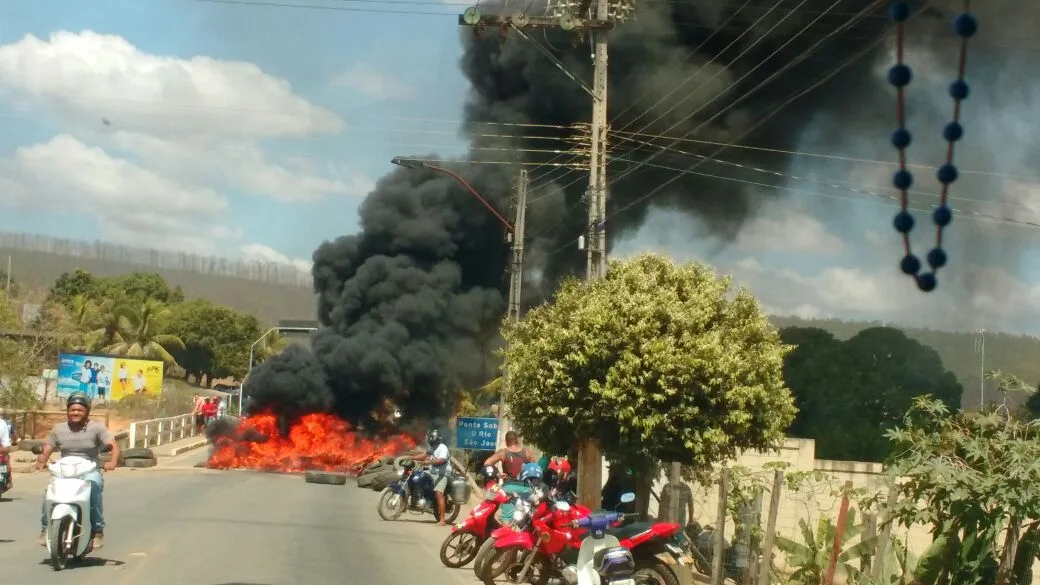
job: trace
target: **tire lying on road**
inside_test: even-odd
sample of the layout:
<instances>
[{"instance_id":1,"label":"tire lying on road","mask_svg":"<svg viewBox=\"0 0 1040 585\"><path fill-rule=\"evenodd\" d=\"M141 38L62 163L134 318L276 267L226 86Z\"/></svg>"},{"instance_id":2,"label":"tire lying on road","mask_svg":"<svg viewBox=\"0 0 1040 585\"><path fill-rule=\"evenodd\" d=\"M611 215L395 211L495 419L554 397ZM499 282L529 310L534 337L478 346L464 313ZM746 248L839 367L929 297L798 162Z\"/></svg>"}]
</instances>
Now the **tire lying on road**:
<instances>
[{"instance_id":1,"label":"tire lying on road","mask_svg":"<svg viewBox=\"0 0 1040 585\"><path fill-rule=\"evenodd\" d=\"M150 448L129 448L121 452L121 457L126 460L135 459L155 459L155 454Z\"/></svg>"},{"instance_id":2,"label":"tire lying on road","mask_svg":"<svg viewBox=\"0 0 1040 585\"><path fill-rule=\"evenodd\" d=\"M347 478L346 474L318 471L307 471L304 476L305 482L308 483L324 484L329 485L345 485Z\"/></svg>"},{"instance_id":3,"label":"tire lying on road","mask_svg":"<svg viewBox=\"0 0 1040 585\"><path fill-rule=\"evenodd\" d=\"M357 482L358 487L372 489L376 491L381 491L399 477L397 471L391 468L378 471L358 477Z\"/></svg>"},{"instance_id":4,"label":"tire lying on road","mask_svg":"<svg viewBox=\"0 0 1040 585\"><path fill-rule=\"evenodd\" d=\"M122 462L122 466L130 468L149 468L157 466L157 459L132 458L134 459L127 459Z\"/></svg>"}]
</instances>

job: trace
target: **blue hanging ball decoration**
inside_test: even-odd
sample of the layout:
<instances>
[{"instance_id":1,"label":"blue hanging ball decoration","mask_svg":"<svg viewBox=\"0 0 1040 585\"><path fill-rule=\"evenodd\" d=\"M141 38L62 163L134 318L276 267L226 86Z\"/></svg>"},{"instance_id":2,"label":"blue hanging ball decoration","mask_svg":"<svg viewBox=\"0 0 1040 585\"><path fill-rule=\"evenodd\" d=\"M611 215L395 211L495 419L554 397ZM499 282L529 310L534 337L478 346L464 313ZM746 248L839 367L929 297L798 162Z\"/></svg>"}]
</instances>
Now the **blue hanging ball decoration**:
<instances>
[{"instance_id":1,"label":"blue hanging ball decoration","mask_svg":"<svg viewBox=\"0 0 1040 585\"><path fill-rule=\"evenodd\" d=\"M904 22L908 20L911 14L911 10L908 2L901 0L892 3L889 8L889 17L896 22Z\"/></svg>"},{"instance_id":2,"label":"blue hanging ball decoration","mask_svg":"<svg viewBox=\"0 0 1040 585\"><path fill-rule=\"evenodd\" d=\"M964 131L962 126L959 122L953 121L946 125L943 131L943 136L946 141L951 142L957 142L963 137Z\"/></svg>"},{"instance_id":3,"label":"blue hanging ball decoration","mask_svg":"<svg viewBox=\"0 0 1040 585\"><path fill-rule=\"evenodd\" d=\"M887 78L890 84L896 87L905 87L912 81L912 72L909 66L902 64L896 64L889 69Z\"/></svg>"},{"instance_id":4,"label":"blue hanging ball decoration","mask_svg":"<svg viewBox=\"0 0 1040 585\"><path fill-rule=\"evenodd\" d=\"M892 133L891 138L891 142L895 148L901 150L907 148L911 143L912 137L910 132L904 128L899 128Z\"/></svg>"},{"instance_id":5,"label":"blue hanging ball decoration","mask_svg":"<svg viewBox=\"0 0 1040 585\"><path fill-rule=\"evenodd\" d=\"M926 257L928 263L934 271L946 265L948 259L945 251L937 247L929 251Z\"/></svg>"},{"instance_id":6,"label":"blue hanging ball decoration","mask_svg":"<svg viewBox=\"0 0 1040 585\"><path fill-rule=\"evenodd\" d=\"M919 289L925 292L931 292L937 287L937 280L934 273L924 273L917 276L916 281Z\"/></svg>"},{"instance_id":7,"label":"blue hanging ball decoration","mask_svg":"<svg viewBox=\"0 0 1040 585\"><path fill-rule=\"evenodd\" d=\"M943 228L947 226L952 222L953 214L951 208L945 205L937 207L933 213L933 220L937 227Z\"/></svg>"},{"instance_id":8,"label":"blue hanging ball decoration","mask_svg":"<svg viewBox=\"0 0 1040 585\"><path fill-rule=\"evenodd\" d=\"M975 16L969 13L963 13L956 17L953 22L953 28L955 33L962 38L969 38L975 35L978 30L978 22Z\"/></svg>"},{"instance_id":9,"label":"blue hanging ball decoration","mask_svg":"<svg viewBox=\"0 0 1040 585\"><path fill-rule=\"evenodd\" d=\"M900 268L903 273L909 275L916 275L919 271L921 267L921 262L914 254L908 254L900 261Z\"/></svg>"},{"instance_id":10,"label":"blue hanging ball decoration","mask_svg":"<svg viewBox=\"0 0 1040 585\"><path fill-rule=\"evenodd\" d=\"M897 213L894 219L893 224L897 232L904 234L910 233L914 226L914 219L912 215L906 211L902 211Z\"/></svg>"},{"instance_id":11,"label":"blue hanging ball decoration","mask_svg":"<svg viewBox=\"0 0 1040 585\"><path fill-rule=\"evenodd\" d=\"M893 174L893 185L900 190L907 190L913 185L913 176L907 169L900 169Z\"/></svg>"},{"instance_id":12,"label":"blue hanging ball decoration","mask_svg":"<svg viewBox=\"0 0 1040 585\"><path fill-rule=\"evenodd\" d=\"M959 101L967 99L970 94L970 88L967 82L962 79L959 79L951 83L949 90L950 96L954 99Z\"/></svg>"},{"instance_id":13,"label":"blue hanging ball decoration","mask_svg":"<svg viewBox=\"0 0 1040 585\"><path fill-rule=\"evenodd\" d=\"M958 171L955 165L951 163L946 163L939 167L937 174L938 181L943 184L949 184L955 182L958 177Z\"/></svg>"}]
</instances>

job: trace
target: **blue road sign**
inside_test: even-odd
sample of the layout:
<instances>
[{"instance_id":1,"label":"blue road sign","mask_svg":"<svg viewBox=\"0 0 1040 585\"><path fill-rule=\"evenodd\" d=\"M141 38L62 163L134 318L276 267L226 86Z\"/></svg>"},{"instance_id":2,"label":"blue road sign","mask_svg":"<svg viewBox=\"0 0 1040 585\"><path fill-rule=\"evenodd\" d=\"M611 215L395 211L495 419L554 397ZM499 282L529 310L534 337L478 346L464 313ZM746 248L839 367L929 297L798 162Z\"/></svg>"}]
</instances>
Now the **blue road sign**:
<instances>
[{"instance_id":1,"label":"blue road sign","mask_svg":"<svg viewBox=\"0 0 1040 585\"><path fill-rule=\"evenodd\" d=\"M458 418L456 432L457 448L462 449L485 450L495 450L497 446L498 432L498 418Z\"/></svg>"}]
</instances>

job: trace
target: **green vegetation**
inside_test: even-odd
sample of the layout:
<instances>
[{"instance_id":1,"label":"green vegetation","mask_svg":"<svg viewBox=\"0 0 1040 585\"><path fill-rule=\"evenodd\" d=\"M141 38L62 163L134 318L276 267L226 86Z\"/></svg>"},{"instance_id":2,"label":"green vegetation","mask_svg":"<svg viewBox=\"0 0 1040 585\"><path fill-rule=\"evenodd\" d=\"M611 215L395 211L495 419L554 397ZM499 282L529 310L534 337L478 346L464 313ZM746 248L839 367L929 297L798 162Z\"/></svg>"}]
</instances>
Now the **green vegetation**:
<instances>
[{"instance_id":1,"label":"green vegetation","mask_svg":"<svg viewBox=\"0 0 1040 585\"><path fill-rule=\"evenodd\" d=\"M885 327L868 328L843 342L820 328L788 327L779 331L783 342L797 347L785 359L784 378L794 395L799 412L789 431L792 436L816 439L816 458L881 462L891 453L892 445L884 436L884 430L898 425L916 397L927 394L933 395L949 407L958 409L963 389L952 372L947 371L937 352L908 337L901 330Z\"/></svg>"},{"instance_id":2,"label":"green vegetation","mask_svg":"<svg viewBox=\"0 0 1040 585\"><path fill-rule=\"evenodd\" d=\"M520 322L505 325L506 365L510 387L505 396L515 424L526 439L548 453L567 453L579 438L597 441L605 457L645 473L650 461L677 461L703 468L732 457L741 449L775 447L796 414L792 398L782 379L783 357L789 350L768 322L757 300L744 289L732 291L730 277L719 277L707 264L674 265L662 256L646 255L624 262L612 262L606 279L589 284L572 279L563 283L553 301L531 310Z\"/></svg>"},{"instance_id":3,"label":"green vegetation","mask_svg":"<svg viewBox=\"0 0 1040 585\"><path fill-rule=\"evenodd\" d=\"M61 275L43 298L35 298L27 293L12 299L0 290L0 405L17 408L37 408L40 401L30 379L55 366L55 356L62 351L95 352L110 355L164 360L168 372L182 372L184 380L233 376L241 379L247 371L249 346L264 333L265 326L255 317L199 299L187 301L179 288L171 287L159 274L135 273L113 278L98 278L82 269ZM164 395L160 404L119 404L117 410L135 411L149 408L151 416L164 410L183 412L181 391ZM276 335L257 345L255 359L257 363L280 350L283 343ZM40 306L35 318L18 314L23 305Z\"/></svg>"}]
</instances>

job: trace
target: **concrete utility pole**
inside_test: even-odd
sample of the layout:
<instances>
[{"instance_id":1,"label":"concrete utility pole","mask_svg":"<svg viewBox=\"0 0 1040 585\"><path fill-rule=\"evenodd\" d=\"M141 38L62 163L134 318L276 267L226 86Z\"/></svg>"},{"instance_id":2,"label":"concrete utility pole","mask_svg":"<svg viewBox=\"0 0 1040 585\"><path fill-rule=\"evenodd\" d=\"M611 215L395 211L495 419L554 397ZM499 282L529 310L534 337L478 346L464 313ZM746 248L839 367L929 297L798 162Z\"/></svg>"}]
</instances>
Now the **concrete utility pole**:
<instances>
[{"instance_id":1,"label":"concrete utility pole","mask_svg":"<svg viewBox=\"0 0 1040 585\"><path fill-rule=\"evenodd\" d=\"M510 267L510 275L507 319L517 321L521 318L521 297L523 270L524 230L526 215L528 180L528 170L521 169L518 176L514 200L515 214L512 232L508 232L507 238L511 238L512 253ZM505 445L505 435L512 427L507 404L502 400L499 404L498 419L499 417L497 448L502 449ZM509 376L504 374L503 381L504 390L509 391Z\"/></svg>"},{"instance_id":2,"label":"concrete utility pole","mask_svg":"<svg viewBox=\"0 0 1040 585\"><path fill-rule=\"evenodd\" d=\"M540 49L563 73L582 87L592 98L590 177L588 193L588 225L585 233L579 240L579 246L587 251L587 278L590 282L604 277L606 270L606 163L608 118L607 113L607 58L608 32L616 22L623 20L634 7L633 0L596 0L595 13L589 18L593 0L549 0L547 14L539 16L525 13L482 15L476 7L468 8L459 18L459 25L474 27L478 33L485 28L498 27L504 33L511 29ZM569 71L548 49L525 33L525 29L560 29L580 33L587 30L594 34L594 67L593 84L591 88ZM578 501L584 505L595 508L600 505L602 485L602 458L598 445L593 441L579 441L578 450Z\"/></svg>"}]
</instances>

